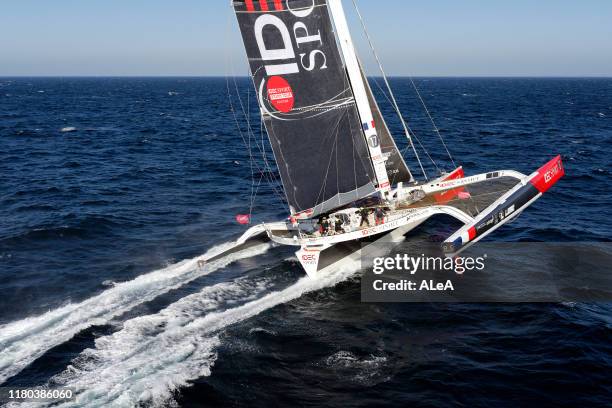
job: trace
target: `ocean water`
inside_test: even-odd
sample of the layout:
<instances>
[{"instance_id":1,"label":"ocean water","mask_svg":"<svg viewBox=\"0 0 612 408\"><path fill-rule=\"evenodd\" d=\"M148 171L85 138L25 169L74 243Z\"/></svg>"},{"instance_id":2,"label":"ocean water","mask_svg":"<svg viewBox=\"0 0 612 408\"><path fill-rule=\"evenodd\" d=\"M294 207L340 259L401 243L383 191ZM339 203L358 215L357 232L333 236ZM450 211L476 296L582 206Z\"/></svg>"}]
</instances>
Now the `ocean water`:
<instances>
[{"instance_id":1,"label":"ocean water","mask_svg":"<svg viewBox=\"0 0 612 408\"><path fill-rule=\"evenodd\" d=\"M245 228L234 223L235 214L253 212L254 222L286 218L286 210L272 169L261 180L250 164L248 144L261 143L257 111L248 79L229 81L212 78L0 78L0 383L5 386L68 385L79 391L75 406L137 405L222 406L442 406L609 406L612 402L612 307L607 303L523 304L362 304L355 264L315 282L305 278L290 250L261 246L198 269L196 258L238 236ZM612 169L612 79L420 78L415 80L455 159L470 174L499 169L532 172L558 153L563 156L567 176L515 222L497 231L489 241L608 242L612 236L610 173ZM410 126L441 168L452 169L408 79L396 78L391 81ZM453 231L447 219L434 219L408 237L416 240ZM381 95L377 95L401 148L405 148L399 124ZM242 108L247 109L253 136L249 136ZM406 158L417 175L415 160L408 152ZM432 176L436 168L428 162L427 168Z\"/></svg>"}]
</instances>

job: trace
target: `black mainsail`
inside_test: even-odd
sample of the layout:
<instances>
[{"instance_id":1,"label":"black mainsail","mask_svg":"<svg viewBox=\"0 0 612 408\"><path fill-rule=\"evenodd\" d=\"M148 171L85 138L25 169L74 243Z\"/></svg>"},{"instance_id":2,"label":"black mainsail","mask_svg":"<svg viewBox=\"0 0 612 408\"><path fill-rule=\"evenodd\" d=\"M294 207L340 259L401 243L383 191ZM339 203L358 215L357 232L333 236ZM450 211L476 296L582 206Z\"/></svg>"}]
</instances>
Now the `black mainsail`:
<instances>
[{"instance_id":1,"label":"black mainsail","mask_svg":"<svg viewBox=\"0 0 612 408\"><path fill-rule=\"evenodd\" d=\"M326 0L236 0L233 4L243 38L264 121L275 156L291 212L294 216L312 217L329 211L376 192L376 179L351 86L346 74L338 48Z\"/></svg>"}]
</instances>

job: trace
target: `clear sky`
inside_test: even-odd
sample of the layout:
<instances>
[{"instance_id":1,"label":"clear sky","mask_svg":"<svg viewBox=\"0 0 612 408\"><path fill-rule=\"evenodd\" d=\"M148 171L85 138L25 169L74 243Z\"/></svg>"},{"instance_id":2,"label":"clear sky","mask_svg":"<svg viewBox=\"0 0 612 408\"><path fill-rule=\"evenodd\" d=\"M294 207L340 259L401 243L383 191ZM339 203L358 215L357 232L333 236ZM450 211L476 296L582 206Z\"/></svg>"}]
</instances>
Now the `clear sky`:
<instances>
[{"instance_id":1,"label":"clear sky","mask_svg":"<svg viewBox=\"0 0 612 408\"><path fill-rule=\"evenodd\" d=\"M387 71L390 75L497 76L612 76L612 0L358 0L370 33ZM0 15L0 75L225 75L229 70L227 60L231 61L237 74L247 74L242 45L228 0L2 0ZM353 32L364 60L367 49L361 38L361 28L349 12ZM347 13L352 10L351 0L344 0ZM371 64L367 64L369 74L374 72Z\"/></svg>"}]
</instances>

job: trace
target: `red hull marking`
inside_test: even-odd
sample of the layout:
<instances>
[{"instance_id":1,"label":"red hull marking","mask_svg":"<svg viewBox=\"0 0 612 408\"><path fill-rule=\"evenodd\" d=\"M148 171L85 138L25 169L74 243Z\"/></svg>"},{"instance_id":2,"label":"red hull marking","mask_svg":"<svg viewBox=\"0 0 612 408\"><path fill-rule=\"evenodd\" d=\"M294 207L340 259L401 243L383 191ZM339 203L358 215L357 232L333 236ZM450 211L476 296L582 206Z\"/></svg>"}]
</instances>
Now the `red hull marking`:
<instances>
[{"instance_id":1,"label":"red hull marking","mask_svg":"<svg viewBox=\"0 0 612 408\"><path fill-rule=\"evenodd\" d=\"M476 236L476 231L475 227L471 227L468 231L469 242L470 241L472 241Z\"/></svg>"},{"instance_id":2,"label":"red hull marking","mask_svg":"<svg viewBox=\"0 0 612 408\"><path fill-rule=\"evenodd\" d=\"M537 175L530 181L541 193L545 193L547 191L561 178L565 175L564 168L562 162L561 156L559 155L540 168Z\"/></svg>"},{"instance_id":3,"label":"red hull marking","mask_svg":"<svg viewBox=\"0 0 612 408\"><path fill-rule=\"evenodd\" d=\"M259 0L260 6L262 11L269 11L269 9L268 5L267 0Z\"/></svg>"},{"instance_id":4,"label":"red hull marking","mask_svg":"<svg viewBox=\"0 0 612 408\"><path fill-rule=\"evenodd\" d=\"M282 11L283 9L282 1L280 0L274 0L275 9L278 11Z\"/></svg>"},{"instance_id":5,"label":"red hull marking","mask_svg":"<svg viewBox=\"0 0 612 408\"><path fill-rule=\"evenodd\" d=\"M247 11L251 12L255 11L254 4L253 5L253 0L246 0L245 3L246 3Z\"/></svg>"},{"instance_id":6,"label":"red hull marking","mask_svg":"<svg viewBox=\"0 0 612 408\"><path fill-rule=\"evenodd\" d=\"M446 203L458 197L460 193L465 191L464 187L454 189L435 194L433 196L437 203ZM465 175L462 167L459 167L447 176L443 181L447 181L461 179L465 177Z\"/></svg>"}]
</instances>

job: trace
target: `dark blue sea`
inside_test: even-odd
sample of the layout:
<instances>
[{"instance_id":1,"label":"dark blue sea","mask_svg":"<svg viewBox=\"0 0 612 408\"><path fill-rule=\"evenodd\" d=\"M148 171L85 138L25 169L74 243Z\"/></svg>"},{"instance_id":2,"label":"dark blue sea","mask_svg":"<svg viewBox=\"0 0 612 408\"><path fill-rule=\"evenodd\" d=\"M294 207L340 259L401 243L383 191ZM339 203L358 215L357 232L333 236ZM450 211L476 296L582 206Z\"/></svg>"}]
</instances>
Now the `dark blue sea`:
<instances>
[{"instance_id":1,"label":"dark blue sea","mask_svg":"<svg viewBox=\"0 0 612 408\"><path fill-rule=\"evenodd\" d=\"M79 395L73 406L168 406L205 407L248 406L575 407L603 407L612 405L612 306L608 303L486 304L362 304L359 278L348 272L316 282L306 279L290 249L262 247L198 268L197 258L230 242L245 230L233 218L252 211L254 222L284 219L288 214L272 170L259 182L259 172L250 165L249 155L261 141L257 110L248 79L229 80L218 78L0 78L0 383L7 387L44 385L73 387ZM562 154L567 176L514 222L497 231L488 241L609 242L612 236L611 190L612 152L612 79L419 78L415 81L456 161L470 174L511 168L529 174L557 154ZM408 123L441 168L452 169L408 78L391 80ZM423 224L409 239L449 233L448 219ZM382 107L400 147L406 148L399 123L380 94ZM406 159L418 176L414 158L407 152ZM248 112L251 135L242 109Z\"/></svg>"}]
</instances>

